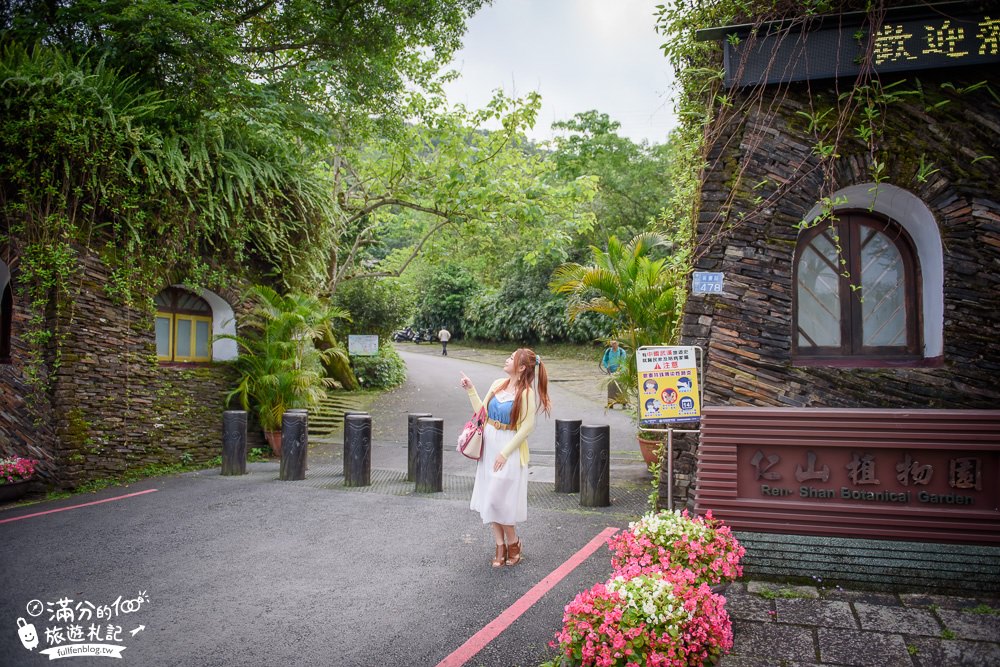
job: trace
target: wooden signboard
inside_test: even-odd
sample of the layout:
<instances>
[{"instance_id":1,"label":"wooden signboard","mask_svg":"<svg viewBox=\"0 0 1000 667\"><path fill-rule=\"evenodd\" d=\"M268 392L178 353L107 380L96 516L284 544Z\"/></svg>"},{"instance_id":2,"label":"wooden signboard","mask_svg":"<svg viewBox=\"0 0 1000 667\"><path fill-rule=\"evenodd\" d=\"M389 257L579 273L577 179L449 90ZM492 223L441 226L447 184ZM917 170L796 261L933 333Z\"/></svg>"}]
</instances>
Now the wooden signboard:
<instances>
[{"instance_id":1,"label":"wooden signboard","mask_svg":"<svg viewBox=\"0 0 1000 667\"><path fill-rule=\"evenodd\" d=\"M702 414L695 506L700 513L710 509L736 530L986 544L1000 544L1000 411L964 410L911 410L705 407Z\"/></svg>"}]
</instances>

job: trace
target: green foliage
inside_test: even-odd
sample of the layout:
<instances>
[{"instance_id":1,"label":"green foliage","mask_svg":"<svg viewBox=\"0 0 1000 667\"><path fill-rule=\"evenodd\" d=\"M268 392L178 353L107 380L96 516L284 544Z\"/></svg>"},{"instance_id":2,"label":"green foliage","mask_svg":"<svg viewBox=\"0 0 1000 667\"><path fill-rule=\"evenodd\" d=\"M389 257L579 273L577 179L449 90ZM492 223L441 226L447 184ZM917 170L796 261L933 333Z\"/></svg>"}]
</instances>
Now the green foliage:
<instances>
[{"instance_id":1,"label":"green foliage","mask_svg":"<svg viewBox=\"0 0 1000 667\"><path fill-rule=\"evenodd\" d=\"M32 53L9 44L0 56L0 90L4 101L0 121L0 213L14 234L28 244L65 243L106 247L114 267L137 259L150 265L136 274L168 270L176 274L196 265L195 257L212 257L237 263L253 260L267 273L297 271L307 277L321 271L326 260L314 245L323 243L325 226L318 223L331 217L330 176L315 168L316 159L296 138L281 107L266 109L237 108L225 113L207 113L178 132L161 128L165 104L159 91L147 91L100 60L72 60L60 52L38 46Z\"/></svg>"},{"instance_id":2,"label":"green foliage","mask_svg":"<svg viewBox=\"0 0 1000 667\"><path fill-rule=\"evenodd\" d=\"M350 359L356 376L361 386L367 389L392 389L402 384L406 379L406 368L405 363L390 343L380 346L377 356L367 357L355 356Z\"/></svg>"},{"instance_id":3,"label":"green foliage","mask_svg":"<svg viewBox=\"0 0 1000 667\"><path fill-rule=\"evenodd\" d=\"M994 608L984 602L979 605L962 610L967 613L982 615L1000 615L1000 609Z\"/></svg>"},{"instance_id":4,"label":"green foliage","mask_svg":"<svg viewBox=\"0 0 1000 667\"><path fill-rule=\"evenodd\" d=\"M554 292L569 295L569 317L574 318L585 312L598 313L612 319L611 337L620 340L630 352L629 362L618 373L619 383L630 391L637 391L635 352L640 346L671 344L674 340L680 312L677 296L684 274L679 268L676 257L657 257L657 253L669 247L670 243L665 236L654 233L636 235L626 244L611 236L606 251L591 247L592 261L588 266L570 262L555 270L550 286Z\"/></svg>"},{"instance_id":5,"label":"green foliage","mask_svg":"<svg viewBox=\"0 0 1000 667\"><path fill-rule=\"evenodd\" d=\"M329 262L328 287L332 292L343 279L353 275L400 276L418 257L435 264L459 257L483 281L494 278L499 265L511 256L522 255L530 262L552 253L565 258L565 244L594 225L589 205L596 190L592 176L568 181L557 177L554 162L525 142L522 133L533 124L541 101L535 93L516 101L499 94L482 110L450 109L442 97L414 94L404 112L416 122L367 143L363 149L346 153L338 168L339 197L345 217L342 234ZM499 123L503 129L490 132L479 129L491 123ZM372 262L381 262L377 269L368 268Z\"/></svg>"},{"instance_id":6,"label":"green foliage","mask_svg":"<svg viewBox=\"0 0 1000 667\"><path fill-rule=\"evenodd\" d=\"M115 0L107 2L25 0L0 6L0 225L9 265L18 264L17 287L26 291L36 317L49 318L74 301L69 288L76 265L60 259L81 249L100 253L112 272L105 291L119 304L144 307L167 280L200 281L211 273L223 285L229 269L287 288L317 289L326 274L330 252L343 230L335 196L339 147L350 140L359 145L376 130L402 126L404 89L423 86L434 88L439 67L458 46L466 18L482 5L481 0L386 0L373 12L366 3L282 2ZM60 334L39 318L24 339L33 345L35 385L43 386L45 371L58 371Z\"/></svg>"},{"instance_id":7,"label":"green foliage","mask_svg":"<svg viewBox=\"0 0 1000 667\"><path fill-rule=\"evenodd\" d=\"M50 44L76 58L88 52L106 57L127 76L134 77L145 88L165 91L174 119L192 119L206 109L224 110L246 105L249 98L282 98L299 107L302 125L344 122L367 125L369 116L393 117L407 82L425 85L460 44L466 21L482 4L482 0L380 0L376 11L369 3L323 2L316 0L247 3L241 0L188 0L180 3L161 0L68 0L57 3L40 0L20 0L15 11L0 11L0 27L4 41ZM311 133L319 127L302 127Z\"/></svg>"},{"instance_id":8,"label":"green foliage","mask_svg":"<svg viewBox=\"0 0 1000 667\"><path fill-rule=\"evenodd\" d=\"M610 329L610 321L602 315L586 313L572 320L566 317L567 300L565 296L554 294L547 288L553 266L552 260L531 266L518 258L509 262L503 268L503 279L498 288L480 291L469 302L465 310L463 328L466 335L479 340L500 341L512 341L524 344L555 341L590 342L606 338Z\"/></svg>"},{"instance_id":9,"label":"green foliage","mask_svg":"<svg viewBox=\"0 0 1000 667\"><path fill-rule=\"evenodd\" d=\"M337 333L341 339L351 334L378 335L381 342L389 340L392 333L410 321L414 307L412 296L407 288L396 279L359 279L345 282L339 286L331 301L336 306L350 313L351 319L340 324L336 328Z\"/></svg>"},{"instance_id":10,"label":"green foliage","mask_svg":"<svg viewBox=\"0 0 1000 667\"><path fill-rule=\"evenodd\" d=\"M477 290L477 282L466 269L456 263L448 263L437 267L425 277L417 286L418 303L413 323L418 327L439 330L443 325L455 336L465 335L464 324L464 315L467 305Z\"/></svg>"},{"instance_id":11,"label":"green foliage","mask_svg":"<svg viewBox=\"0 0 1000 667\"><path fill-rule=\"evenodd\" d=\"M554 123L553 128L566 133L556 137L553 155L559 177L568 180L592 176L598 178L597 193L592 206L597 221L589 240L601 244L610 235L629 238L652 225L670 197L672 186L669 176L669 166L673 152L671 144L658 145L638 144L617 134L620 125L606 114L593 110L575 114L574 119Z\"/></svg>"},{"instance_id":12,"label":"green foliage","mask_svg":"<svg viewBox=\"0 0 1000 667\"><path fill-rule=\"evenodd\" d=\"M258 286L251 289L257 303L245 322L246 334L239 336L225 336L237 341L241 352L233 363L241 376L237 387L226 396L227 403L236 397L244 410L254 409L264 431L279 430L284 412L289 409L316 407L325 394L325 389L336 384L325 376L324 365L330 356L345 354L339 348L317 349L316 341L326 338L332 320L346 316L344 312L329 306L314 297L293 293L282 296L269 287Z\"/></svg>"}]
</instances>

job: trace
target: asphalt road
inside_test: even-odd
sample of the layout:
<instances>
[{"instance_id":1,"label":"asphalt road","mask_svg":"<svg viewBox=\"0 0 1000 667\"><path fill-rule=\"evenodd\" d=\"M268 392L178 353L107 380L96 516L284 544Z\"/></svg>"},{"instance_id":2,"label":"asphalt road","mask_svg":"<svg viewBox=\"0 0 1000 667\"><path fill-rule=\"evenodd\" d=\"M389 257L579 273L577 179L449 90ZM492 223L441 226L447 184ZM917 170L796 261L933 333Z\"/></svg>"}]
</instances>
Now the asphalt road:
<instances>
[{"instance_id":1,"label":"asphalt road","mask_svg":"<svg viewBox=\"0 0 1000 667\"><path fill-rule=\"evenodd\" d=\"M610 570L609 553L603 546L572 569L563 564L609 526L624 527L624 519L581 513L534 509L521 529L526 558L517 568L490 569L492 547L488 529L464 502L314 488L275 480L275 474L258 466L247 477L221 477L214 471L158 479L56 502L41 503L0 513L0 655L0 666L41 665L50 661L40 650L70 644L70 632L83 633L76 642L125 646L120 661L70 655L66 664L190 665L436 665L561 566L568 574L530 607L464 664L492 666L535 665L553 655L547 645L561 625L562 608L576 593L606 578ZM460 369L471 377L482 394L500 369L424 353L406 353L411 381L372 405L376 438L391 443L410 411L427 411L443 417L457 429L471 411L458 382ZM553 382L554 416L599 423L604 407L565 391ZM530 442L534 454L552 450L554 420L543 420ZM19 617L34 625L41 644L31 652L19 640ZM27 518L17 517L154 489L140 495ZM46 608L35 617L28 611L33 599ZM620 422L615 432L630 428L624 416L607 413ZM59 628L64 641L55 642L54 629ZM454 466L469 462L451 457Z\"/></svg>"},{"instance_id":2,"label":"asphalt road","mask_svg":"<svg viewBox=\"0 0 1000 667\"><path fill-rule=\"evenodd\" d=\"M475 353L462 349L452 349L449 357L440 356L440 346L403 344L396 346L407 365L408 379L402 387L378 398L369 410L373 415L373 442L406 445L407 414L425 412L444 419L445 473L474 475L474 465L453 451L455 439L472 412L466 391L459 386L461 373L465 373L473 382L482 399L493 381L504 376L502 369L504 353ZM535 481L552 481L556 419L579 420L585 425L609 425L612 456L620 459L612 464L615 478L645 482L648 478L645 465L640 462L634 422L622 409L606 410L604 405L593 400L599 391L583 395L586 388L598 388L601 378L595 366L582 368L580 362L562 362L552 361L549 370L549 391L553 411L548 417L540 414L528 442L531 453L530 478ZM633 457L635 464L628 465L621 461L622 454Z\"/></svg>"}]
</instances>

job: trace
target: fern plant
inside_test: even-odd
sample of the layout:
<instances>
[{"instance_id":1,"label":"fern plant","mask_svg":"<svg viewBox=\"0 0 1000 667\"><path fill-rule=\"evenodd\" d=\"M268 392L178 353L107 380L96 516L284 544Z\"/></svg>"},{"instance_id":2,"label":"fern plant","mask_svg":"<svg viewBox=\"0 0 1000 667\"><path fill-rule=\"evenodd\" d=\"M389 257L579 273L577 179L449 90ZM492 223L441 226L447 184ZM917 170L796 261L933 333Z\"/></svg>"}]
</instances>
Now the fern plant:
<instances>
[{"instance_id":1,"label":"fern plant","mask_svg":"<svg viewBox=\"0 0 1000 667\"><path fill-rule=\"evenodd\" d=\"M251 291L256 303L245 323L246 334L226 337L237 341L241 353L234 363L240 374L239 384L227 396L227 402L237 398L244 410L254 409L264 431L279 431L283 413L290 409L316 407L328 388L337 385L334 380L326 376L324 366L335 354L346 358L346 352L338 346L320 350L314 342L325 338L332 321L348 317L346 311L330 306L316 297L295 293L282 296L267 286L255 286Z\"/></svg>"}]
</instances>

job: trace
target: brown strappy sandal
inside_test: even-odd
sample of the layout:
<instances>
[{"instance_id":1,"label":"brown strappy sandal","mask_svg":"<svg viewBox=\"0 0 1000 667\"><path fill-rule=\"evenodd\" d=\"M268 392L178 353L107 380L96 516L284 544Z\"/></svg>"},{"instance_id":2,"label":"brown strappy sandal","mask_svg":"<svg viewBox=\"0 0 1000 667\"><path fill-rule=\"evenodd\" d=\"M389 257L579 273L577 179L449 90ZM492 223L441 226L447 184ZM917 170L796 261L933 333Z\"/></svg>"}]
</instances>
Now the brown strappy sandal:
<instances>
[{"instance_id":1,"label":"brown strappy sandal","mask_svg":"<svg viewBox=\"0 0 1000 667\"><path fill-rule=\"evenodd\" d=\"M516 565L521 561L522 555L522 545L520 541L507 546L507 550L506 565L511 566Z\"/></svg>"},{"instance_id":2,"label":"brown strappy sandal","mask_svg":"<svg viewBox=\"0 0 1000 667\"><path fill-rule=\"evenodd\" d=\"M496 554L494 558L491 562L492 567L496 568L504 566L507 559L507 545L496 545Z\"/></svg>"}]
</instances>

